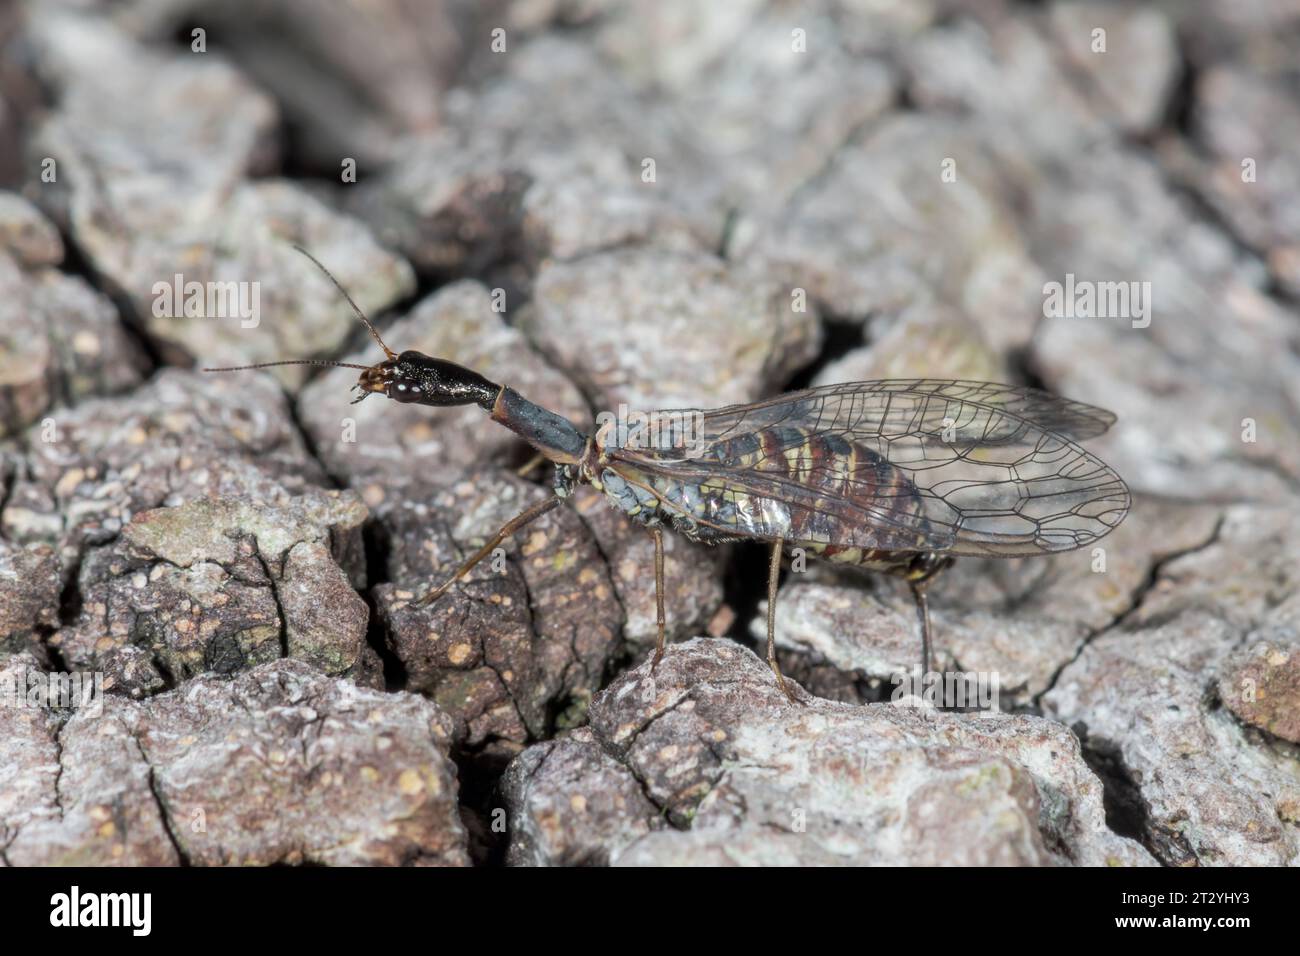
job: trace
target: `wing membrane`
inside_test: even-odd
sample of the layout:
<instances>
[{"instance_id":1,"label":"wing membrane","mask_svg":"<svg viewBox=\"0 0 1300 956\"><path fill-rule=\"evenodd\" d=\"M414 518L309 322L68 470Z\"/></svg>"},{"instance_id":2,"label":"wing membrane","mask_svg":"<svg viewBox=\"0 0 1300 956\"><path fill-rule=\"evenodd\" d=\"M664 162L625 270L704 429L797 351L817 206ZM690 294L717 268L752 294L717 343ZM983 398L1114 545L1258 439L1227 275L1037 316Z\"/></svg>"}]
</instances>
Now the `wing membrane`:
<instances>
[{"instance_id":1,"label":"wing membrane","mask_svg":"<svg viewBox=\"0 0 1300 956\"><path fill-rule=\"evenodd\" d=\"M1122 520L1131 504L1128 489L1114 471L1071 439L1101 434L1116 419L1108 412L1032 389L987 383L932 380L892 380L827 386L749 405L735 405L713 411L681 410L658 413L681 425L668 441L680 447L656 449L608 449L612 465L627 479L653 491L668 509L719 532L843 547L942 551L954 554L1007 556L1069 550L1099 539Z\"/></svg>"},{"instance_id":2,"label":"wing membrane","mask_svg":"<svg viewBox=\"0 0 1300 956\"><path fill-rule=\"evenodd\" d=\"M1042 429L1077 441L1097 437L1109 429L1116 421L1116 416L1108 411L1033 388L1003 384L960 380L914 379L837 384L793 393L750 405L734 405L708 412L706 416L726 416L749 410L757 412L767 407L823 396L896 393L918 396L931 395L939 399L952 399L964 406L1003 411L1007 416L1037 425Z\"/></svg>"}]
</instances>

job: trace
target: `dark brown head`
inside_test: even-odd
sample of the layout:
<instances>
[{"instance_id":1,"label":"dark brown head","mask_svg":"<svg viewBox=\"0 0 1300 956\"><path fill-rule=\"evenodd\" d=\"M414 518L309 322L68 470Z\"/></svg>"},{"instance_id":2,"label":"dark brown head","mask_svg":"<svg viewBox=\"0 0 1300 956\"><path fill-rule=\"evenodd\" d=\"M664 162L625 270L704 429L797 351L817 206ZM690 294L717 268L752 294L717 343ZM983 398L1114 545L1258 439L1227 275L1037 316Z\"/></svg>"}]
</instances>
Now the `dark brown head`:
<instances>
[{"instance_id":1,"label":"dark brown head","mask_svg":"<svg viewBox=\"0 0 1300 956\"><path fill-rule=\"evenodd\" d=\"M284 365L319 365L352 368L362 371L355 388L360 392L353 405L373 393L377 393L399 402L441 406L477 404L490 412L501 388L480 375L459 365L412 350L397 354L384 343L377 331L344 288L323 265L304 249L294 246L297 250L315 264L337 288L388 358L374 366L313 359L296 359L242 366L204 369L215 372L262 368Z\"/></svg>"},{"instance_id":2,"label":"dark brown head","mask_svg":"<svg viewBox=\"0 0 1300 956\"><path fill-rule=\"evenodd\" d=\"M477 405L489 412L493 420L517 433L549 459L559 464L577 464L586 452L589 439L567 419L529 401L510 388L504 388L466 367L412 350L398 354L389 349L373 326L348 294L329 272L307 252L299 248L336 286L386 355L386 360L372 366L313 359L299 359L228 368L209 368L204 371L223 371L297 364L324 365L357 369L361 372L355 390L360 393L353 403L361 401L371 394L380 394L397 402L437 407Z\"/></svg>"},{"instance_id":3,"label":"dark brown head","mask_svg":"<svg viewBox=\"0 0 1300 956\"><path fill-rule=\"evenodd\" d=\"M501 388L477 373L450 361L428 356L417 351L408 350L393 358L363 371L356 386L362 393L354 402L363 400L369 393L378 393L396 401L440 407L476 404L490 412Z\"/></svg>"}]
</instances>

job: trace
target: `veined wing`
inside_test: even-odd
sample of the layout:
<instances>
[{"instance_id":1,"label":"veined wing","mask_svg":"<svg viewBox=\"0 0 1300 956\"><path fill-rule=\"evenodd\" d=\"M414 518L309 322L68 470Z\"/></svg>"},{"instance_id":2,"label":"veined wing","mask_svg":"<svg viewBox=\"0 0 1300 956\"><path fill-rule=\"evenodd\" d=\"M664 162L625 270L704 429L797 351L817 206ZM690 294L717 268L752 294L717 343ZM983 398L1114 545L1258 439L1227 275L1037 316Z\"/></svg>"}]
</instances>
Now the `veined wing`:
<instances>
[{"instance_id":1,"label":"veined wing","mask_svg":"<svg viewBox=\"0 0 1300 956\"><path fill-rule=\"evenodd\" d=\"M733 405L705 413L709 416L722 416L746 410L758 411L766 407L812 397L862 393L904 393L914 395L931 395L941 399L951 399L969 407L1001 410L1012 418L1030 422L1044 430L1078 441L1100 436L1116 422L1116 416L1111 412L1034 388L976 381L929 379L900 379L830 385L803 391L748 405ZM999 431L995 428L979 436L986 442L995 441ZM977 424L972 421L971 426L987 429L991 422ZM1018 433L1008 420L1012 435Z\"/></svg>"},{"instance_id":2,"label":"veined wing","mask_svg":"<svg viewBox=\"0 0 1300 956\"><path fill-rule=\"evenodd\" d=\"M658 421L670 423L650 448L606 448L611 464L624 478L654 493L666 508L717 531L773 540L900 551L932 550L961 555L1012 556L1074 549L1101 538L1122 520L1131 504L1127 487L1114 471L1070 438L1100 434L1115 420L1111 413L1032 389L987 383L928 380L891 380L828 386L713 411L675 410L657 413Z\"/></svg>"}]
</instances>

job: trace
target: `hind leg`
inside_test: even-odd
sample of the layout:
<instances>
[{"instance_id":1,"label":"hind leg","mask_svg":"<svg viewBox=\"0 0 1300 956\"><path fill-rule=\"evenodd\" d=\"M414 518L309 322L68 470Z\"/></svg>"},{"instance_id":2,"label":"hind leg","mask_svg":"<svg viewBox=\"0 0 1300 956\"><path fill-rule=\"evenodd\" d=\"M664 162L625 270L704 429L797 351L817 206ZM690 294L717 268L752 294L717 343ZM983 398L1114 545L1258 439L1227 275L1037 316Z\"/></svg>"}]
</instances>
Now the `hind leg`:
<instances>
[{"instance_id":1,"label":"hind leg","mask_svg":"<svg viewBox=\"0 0 1300 956\"><path fill-rule=\"evenodd\" d=\"M952 563L952 558L942 557L932 552L918 556L909 568L906 575L917 610L922 640L921 677L935 670L932 652L932 635L927 596L927 589L935 577Z\"/></svg>"},{"instance_id":2,"label":"hind leg","mask_svg":"<svg viewBox=\"0 0 1300 956\"><path fill-rule=\"evenodd\" d=\"M931 627L926 592L927 582L908 581L915 602L921 629L922 645L922 651L920 669L921 676L934 671L932 652Z\"/></svg>"}]
</instances>

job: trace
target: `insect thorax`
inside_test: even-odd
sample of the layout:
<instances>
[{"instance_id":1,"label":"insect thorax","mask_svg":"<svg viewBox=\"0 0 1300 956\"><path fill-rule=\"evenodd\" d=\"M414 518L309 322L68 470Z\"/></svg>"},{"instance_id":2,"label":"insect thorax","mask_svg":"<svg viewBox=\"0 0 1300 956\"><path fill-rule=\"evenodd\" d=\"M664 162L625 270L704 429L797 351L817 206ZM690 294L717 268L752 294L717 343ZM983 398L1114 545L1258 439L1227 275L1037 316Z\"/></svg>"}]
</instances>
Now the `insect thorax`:
<instances>
[{"instance_id":1,"label":"insect thorax","mask_svg":"<svg viewBox=\"0 0 1300 956\"><path fill-rule=\"evenodd\" d=\"M653 483L647 476L641 481L629 480L594 457L583 466L557 466L555 482L556 495L567 498L578 484L589 483L604 494L608 503L630 520L647 528L666 527L694 541L710 544L739 540L739 536L730 534L701 524L693 518L663 504L655 492L648 489Z\"/></svg>"}]
</instances>

